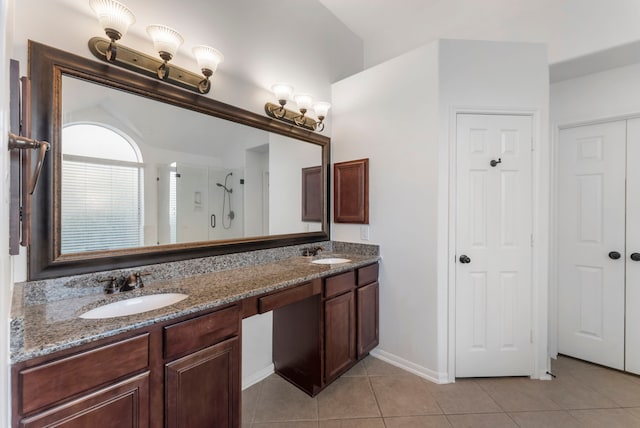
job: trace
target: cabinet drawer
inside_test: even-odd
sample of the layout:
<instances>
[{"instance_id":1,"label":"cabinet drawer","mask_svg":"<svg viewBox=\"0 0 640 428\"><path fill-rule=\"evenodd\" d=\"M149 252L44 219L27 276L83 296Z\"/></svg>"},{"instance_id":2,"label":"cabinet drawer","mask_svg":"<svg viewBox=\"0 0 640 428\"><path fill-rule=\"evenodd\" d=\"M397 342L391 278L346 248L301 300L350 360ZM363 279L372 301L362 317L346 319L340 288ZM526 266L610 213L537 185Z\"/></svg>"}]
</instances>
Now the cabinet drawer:
<instances>
[{"instance_id":1,"label":"cabinet drawer","mask_svg":"<svg viewBox=\"0 0 640 428\"><path fill-rule=\"evenodd\" d=\"M375 282L378 280L379 266L378 262L373 264L369 265L358 269L358 278L357 285L360 286Z\"/></svg>"},{"instance_id":2,"label":"cabinet drawer","mask_svg":"<svg viewBox=\"0 0 640 428\"><path fill-rule=\"evenodd\" d=\"M149 334L144 334L136 337L94 349L42 365L20 371L19 380L21 388L20 405L20 413L25 414L93 388L148 367L149 355Z\"/></svg>"},{"instance_id":3,"label":"cabinet drawer","mask_svg":"<svg viewBox=\"0 0 640 428\"><path fill-rule=\"evenodd\" d=\"M342 293L350 290L355 287L356 282L355 275L355 271L350 271L345 273L330 277L325 279L325 290L324 288L325 297L328 298Z\"/></svg>"},{"instance_id":4,"label":"cabinet drawer","mask_svg":"<svg viewBox=\"0 0 640 428\"><path fill-rule=\"evenodd\" d=\"M68 427L116 427L120 428L135 427L141 428L149 426L149 371L101 389L64 404L22 420L19 428Z\"/></svg>"},{"instance_id":5,"label":"cabinet drawer","mask_svg":"<svg viewBox=\"0 0 640 428\"><path fill-rule=\"evenodd\" d=\"M169 359L210 346L227 338L237 335L239 331L240 313L238 306L225 309L172 325L164 328L164 354L165 358Z\"/></svg>"},{"instance_id":6,"label":"cabinet drawer","mask_svg":"<svg viewBox=\"0 0 640 428\"><path fill-rule=\"evenodd\" d=\"M298 285L293 288L279 292L263 297L259 298L259 313L262 314L299 301L320 293L315 293L314 290L313 283L309 282L309 283Z\"/></svg>"}]
</instances>

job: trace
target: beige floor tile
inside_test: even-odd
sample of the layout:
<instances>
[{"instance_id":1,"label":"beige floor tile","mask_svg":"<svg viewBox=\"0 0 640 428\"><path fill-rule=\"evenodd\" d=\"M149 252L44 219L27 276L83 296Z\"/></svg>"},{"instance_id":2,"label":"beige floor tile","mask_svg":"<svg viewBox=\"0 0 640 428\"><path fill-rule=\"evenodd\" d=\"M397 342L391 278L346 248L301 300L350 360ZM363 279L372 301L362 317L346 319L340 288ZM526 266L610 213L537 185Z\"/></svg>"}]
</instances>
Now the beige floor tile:
<instances>
[{"instance_id":1,"label":"beige floor tile","mask_svg":"<svg viewBox=\"0 0 640 428\"><path fill-rule=\"evenodd\" d=\"M352 368L342 375L343 376L367 376L367 373L363 362L362 361L358 363Z\"/></svg>"},{"instance_id":2,"label":"beige floor tile","mask_svg":"<svg viewBox=\"0 0 640 428\"><path fill-rule=\"evenodd\" d=\"M602 408L612 408L619 407L615 402L591 387L584 384L571 375L562 373L554 379L550 381L539 382L536 388L563 409L570 410Z\"/></svg>"},{"instance_id":3,"label":"beige floor tile","mask_svg":"<svg viewBox=\"0 0 640 428\"><path fill-rule=\"evenodd\" d=\"M260 382L242 391L242 427L250 427L251 423L252 423L260 392L265 382Z\"/></svg>"},{"instance_id":4,"label":"beige floor tile","mask_svg":"<svg viewBox=\"0 0 640 428\"><path fill-rule=\"evenodd\" d=\"M540 384L545 381L532 380L527 378L492 378L490 379L478 379L477 382L504 411L512 412L525 411L561 410L560 406L551 400L544 392L544 387Z\"/></svg>"},{"instance_id":5,"label":"beige floor tile","mask_svg":"<svg viewBox=\"0 0 640 428\"><path fill-rule=\"evenodd\" d=\"M424 380L416 376L376 376L370 378L373 389L381 411L384 417L441 414L442 412Z\"/></svg>"},{"instance_id":6,"label":"beige floor tile","mask_svg":"<svg viewBox=\"0 0 640 428\"><path fill-rule=\"evenodd\" d=\"M517 427L516 423L505 413L495 413L491 414L477 414L455 415L448 415L447 418L454 428L506 428Z\"/></svg>"},{"instance_id":7,"label":"beige floor tile","mask_svg":"<svg viewBox=\"0 0 640 428\"><path fill-rule=\"evenodd\" d=\"M573 370L587 369L595 367L595 365L584 361L573 358L567 357L560 354L557 359L551 359L551 372L557 375L562 372L569 372Z\"/></svg>"},{"instance_id":8,"label":"beige floor tile","mask_svg":"<svg viewBox=\"0 0 640 428\"><path fill-rule=\"evenodd\" d=\"M572 416L566 411L541 411L539 412L524 412L510 413L511 418L516 422L519 427L524 428L537 428L541 427L548 428L577 428L581 426L577 419Z\"/></svg>"},{"instance_id":9,"label":"beige floor tile","mask_svg":"<svg viewBox=\"0 0 640 428\"><path fill-rule=\"evenodd\" d=\"M614 402L621 407L640 407L640 382L636 382L631 375L599 367L579 374L572 374L576 381L596 391Z\"/></svg>"},{"instance_id":10,"label":"beige floor tile","mask_svg":"<svg viewBox=\"0 0 640 428\"><path fill-rule=\"evenodd\" d=\"M393 417L384 419L387 428L451 428L451 425L445 416L441 415L432 415L428 416L395 417Z\"/></svg>"},{"instance_id":11,"label":"beige floor tile","mask_svg":"<svg viewBox=\"0 0 640 428\"><path fill-rule=\"evenodd\" d=\"M319 421L319 428L385 428L384 422L382 418L368 418L366 419L351 419L329 420L323 420Z\"/></svg>"},{"instance_id":12,"label":"beige floor tile","mask_svg":"<svg viewBox=\"0 0 640 428\"><path fill-rule=\"evenodd\" d=\"M366 371L369 376L414 376L413 374L406 371L402 369L385 362L372 356L367 356L363 361Z\"/></svg>"},{"instance_id":13,"label":"beige floor tile","mask_svg":"<svg viewBox=\"0 0 640 428\"><path fill-rule=\"evenodd\" d=\"M621 428L636 428L640 427L640 418L635 417L633 414L625 409L599 409L595 410L580 410L570 411L569 413L580 422L582 427L592 427Z\"/></svg>"},{"instance_id":14,"label":"beige floor tile","mask_svg":"<svg viewBox=\"0 0 640 428\"><path fill-rule=\"evenodd\" d=\"M640 419L640 407L635 407L637 408L627 408L626 410L636 417Z\"/></svg>"},{"instance_id":15,"label":"beige floor tile","mask_svg":"<svg viewBox=\"0 0 640 428\"><path fill-rule=\"evenodd\" d=\"M461 379L452 384L439 385L427 383L428 387L442 410L446 414L483 413L489 413L502 412L502 410L494 400L473 380L465 379Z\"/></svg>"},{"instance_id":16,"label":"beige floor tile","mask_svg":"<svg viewBox=\"0 0 640 428\"><path fill-rule=\"evenodd\" d=\"M310 397L286 381L276 376L265 380L259 395L258 403L255 410L254 418L254 422L267 422L286 421L309 420L317 420L318 411L317 400Z\"/></svg>"},{"instance_id":17,"label":"beige floor tile","mask_svg":"<svg viewBox=\"0 0 640 428\"><path fill-rule=\"evenodd\" d=\"M318 421L286 421L284 422L276 422L258 423L254 423L251 428L318 428Z\"/></svg>"},{"instance_id":18,"label":"beige floor tile","mask_svg":"<svg viewBox=\"0 0 640 428\"><path fill-rule=\"evenodd\" d=\"M317 396L319 417L321 419L368 418L381 416L374 395L367 377L340 377L330 385Z\"/></svg>"}]
</instances>

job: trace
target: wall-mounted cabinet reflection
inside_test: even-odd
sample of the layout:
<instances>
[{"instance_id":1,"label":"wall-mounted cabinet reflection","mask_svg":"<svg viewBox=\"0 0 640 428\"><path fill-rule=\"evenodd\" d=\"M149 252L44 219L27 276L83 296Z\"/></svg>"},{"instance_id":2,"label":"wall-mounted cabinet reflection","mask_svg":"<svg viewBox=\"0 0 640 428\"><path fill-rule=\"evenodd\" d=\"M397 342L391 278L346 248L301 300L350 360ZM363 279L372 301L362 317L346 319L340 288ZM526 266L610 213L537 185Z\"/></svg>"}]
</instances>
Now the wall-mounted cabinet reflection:
<instances>
[{"instance_id":1,"label":"wall-mounted cabinet reflection","mask_svg":"<svg viewBox=\"0 0 640 428\"><path fill-rule=\"evenodd\" d=\"M252 237L322 231L321 221L301 221L302 190L301 169L321 164L323 154L320 146L170 105L68 76L62 76L61 254L66 254L193 242L231 240Z\"/></svg>"}]
</instances>

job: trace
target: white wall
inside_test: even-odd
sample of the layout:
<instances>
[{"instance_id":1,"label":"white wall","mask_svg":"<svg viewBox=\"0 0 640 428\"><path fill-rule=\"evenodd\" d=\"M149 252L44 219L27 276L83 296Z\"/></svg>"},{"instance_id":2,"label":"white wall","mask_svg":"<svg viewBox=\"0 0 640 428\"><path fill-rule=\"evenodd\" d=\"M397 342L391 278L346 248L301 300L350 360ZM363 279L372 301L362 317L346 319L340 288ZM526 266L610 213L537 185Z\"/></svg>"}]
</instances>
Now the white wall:
<instances>
[{"instance_id":1,"label":"white wall","mask_svg":"<svg viewBox=\"0 0 640 428\"><path fill-rule=\"evenodd\" d=\"M489 110L533 114L536 141L534 203L536 207L534 233L536 237L534 290L534 333L537 346L535 375L546 372L547 350L546 300L547 296L548 164L548 72L545 47L539 44L528 44L443 40L417 49L333 85L333 162L370 157L370 239L381 245L380 345L376 353L435 381L441 382L453 380L450 339L452 325L449 310L452 249L450 245L450 187L453 183L451 147L455 142L455 110L484 112ZM333 239L359 242L360 225L334 224Z\"/></svg>"},{"instance_id":2,"label":"white wall","mask_svg":"<svg viewBox=\"0 0 640 428\"><path fill-rule=\"evenodd\" d=\"M322 147L314 144L301 144L297 141L287 137L271 133L269 140L269 234L299 233L320 231L322 226L321 222L305 222L301 221L302 199L302 168L318 166L322 163Z\"/></svg>"},{"instance_id":3,"label":"white wall","mask_svg":"<svg viewBox=\"0 0 640 428\"><path fill-rule=\"evenodd\" d=\"M534 376L545 376L548 368L547 333L549 222L549 197L550 153L548 140L549 84L547 53L544 44L441 40L440 45L440 159L439 188L439 232L438 237L439 275L438 294L440 307L447 305L447 264L446 255L452 256L451 250L447 251L448 234L452 214L448 212L448 189L453 178L447 166L451 166L450 148L455 144L455 111L494 111L532 114L534 123L533 190L534 221L533 228L535 246L533 253L533 329L536 352ZM440 367L446 367L447 354L443 348L446 322L445 317L439 316L439 354ZM449 354L449 366L454 362ZM449 317L449 326L454 321Z\"/></svg>"},{"instance_id":4,"label":"white wall","mask_svg":"<svg viewBox=\"0 0 640 428\"><path fill-rule=\"evenodd\" d=\"M268 217L266 222L263 221L265 215L268 215L268 209L263 202L263 182L265 174L268 174L269 168L269 158L268 145L255 150L249 149L245 150L246 167L245 172L245 214L244 218L245 226L245 232L247 236L256 236L269 235L268 227L264 230L265 222L268 226Z\"/></svg>"},{"instance_id":5,"label":"white wall","mask_svg":"<svg viewBox=\"0 0 640 428\"><path fill-rule=\"evenodd\" d=\"M433 43L333 84L333 110L332 163L369 157L370 227L370 240L381 246L382 259L380 274L380 344L378 349L410 362L414 369L435 380L439 379L437 344L437 268L436 263L438 140L438 44ZM360 225L332 224L333 240L360 242Z\"/></svg>"},{"instance_id":6,"label":"white wall","mask_svg":"<svg viewBox=\"0 0 640 428\"><path fill-rule=\"evenodd\" d=\"M273 100L268 88L277 81L289 81L298 91L311 93L320 99L328 99L330 95L330 83L362 69L362 41L316 1L281 0L277 3L251 0L189 0L178 4L173 0L125 0L124 4L132 10L136 17L136 22L122 39L123 44L153 55L153 45L145 30L148 25L161 23L179 30L186 41L171 62L190 70L197 70L197 65L191 52L192 46L200 44L211 45L223 52L225 60L219 67L213 79L213 88L209 97L262 114L265 101ZM15 54L26 69L27 38L92 58L87 46L88 38L105 35L87 1L69 0L16 0L16 21Z\"/></svg>"},{"instance_id":7,"label":"white wall","mask_svg":"<svg viewBox=\"0 0 640 428\"><path fill-rule=\"evenodd\" d=\"M9 371L9 315L13 286L11 259L7 251L9 239L9 152L7 148L7 134L9 130L9 65L13 28L12 20L13 6L12 0L0 0L0 28L4 29L0 35L0 219L3 219L0 223L0 425L10 426L10 394Z\"/></svg>"},{"instance_id":8,"label":"white wall","mask_svg":"<svg viewBox=\"0 0 640 428\"><path fill-rule=\"evenodd\" d=\"M554 170L556 166L558 127L598 120L619 119L631 116L640 116L640 64L635 64L577 78L562 81L552 84L550 90L550 110L551 134L553 145L552 151ZM551 278L549 302L549 340L550 354L554 356L558 353L558 337L557 274L557 267L555 263L556 245L555 233L552 237L551 267ZM553 219L555 219L556 193L557 182L553 180L552 185ZM552 226L554 233L557 229L555 222Z\"/></svg>"},{"instance_id":9,"label":"white wall","mask_svg":"<svg viewBox=\"0 0 640 428\"><path fill-rule=\"evenodd\" d=\"M551 122L555 125L565 125L584 121L619 117L640 112L640 64L636 64L559 82L551 84L550 99L550 112Z\"/></svg>"}]
</instances>

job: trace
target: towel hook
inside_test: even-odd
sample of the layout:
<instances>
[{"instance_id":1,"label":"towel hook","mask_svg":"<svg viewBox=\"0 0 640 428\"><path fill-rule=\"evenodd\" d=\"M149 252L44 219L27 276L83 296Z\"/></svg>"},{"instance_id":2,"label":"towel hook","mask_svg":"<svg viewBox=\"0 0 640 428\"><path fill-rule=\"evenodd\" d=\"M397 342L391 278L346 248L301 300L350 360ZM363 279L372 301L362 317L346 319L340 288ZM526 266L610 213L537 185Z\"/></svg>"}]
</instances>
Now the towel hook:
<instances>
[{"instance_id":1,"label":"towel hook","mask_svg":"<svg viewBox=\"0 0 640 428\"><path fill-rule=\"evenodd\" d=\"M38 180L46 153L49 149L50 145L47 141L40 141L25 137L9 132L8 149L11 150L16 149L20 150L33 149L38 149L39 153L37 163L33 175L31 183L31 187L29 190L29 195L33 195Z\"/></svg>"}]
</instances>

